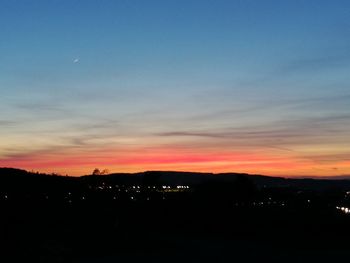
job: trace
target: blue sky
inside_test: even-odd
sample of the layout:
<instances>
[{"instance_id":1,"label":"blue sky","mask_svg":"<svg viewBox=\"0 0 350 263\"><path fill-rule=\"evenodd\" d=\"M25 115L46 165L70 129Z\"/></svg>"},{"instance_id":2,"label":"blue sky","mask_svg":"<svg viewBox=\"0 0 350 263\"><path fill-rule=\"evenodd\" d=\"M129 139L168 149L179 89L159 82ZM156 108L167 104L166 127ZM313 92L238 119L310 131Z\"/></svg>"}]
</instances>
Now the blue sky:
<instances>
[{"instance_id":1,"label":"blue sky","mask_svg":"<svg viewBox=\"0 0 350 263\"><path fill-rule=\"evenodd\" d=\"M258 169L268 174L285 174L291 172L273 158L281 158L292 165L297 174L343 174L349 172L350 154L347 149L350 124L350 73L350 3L346 1L99 1L4 1L0 2L0 86L1 92L0 103L1 117L0 162L25 168L76 173L102 164L116 170L171 169L198 169L220 171L241 169L254 172ZM174 155L174 149L182 148L179 154L187 158L160 165L156 162L149 164L112 161L119 155L131 156L141 151L154 148L162 150L153 159ZM219 152L231 153L232 157L213 163L208 161L192 163L193 155L213 154L213 148ZM248 165L234 154L238 151L259 156L266 153L266 167L255 164ZM88 163L61 162L56 163L49 160L62 158L62 151L73 156L92 156ZM98 160L100 151L109 152L104 157L105 162L94 161L93 156Z\"/></svg>"}]
</instances>

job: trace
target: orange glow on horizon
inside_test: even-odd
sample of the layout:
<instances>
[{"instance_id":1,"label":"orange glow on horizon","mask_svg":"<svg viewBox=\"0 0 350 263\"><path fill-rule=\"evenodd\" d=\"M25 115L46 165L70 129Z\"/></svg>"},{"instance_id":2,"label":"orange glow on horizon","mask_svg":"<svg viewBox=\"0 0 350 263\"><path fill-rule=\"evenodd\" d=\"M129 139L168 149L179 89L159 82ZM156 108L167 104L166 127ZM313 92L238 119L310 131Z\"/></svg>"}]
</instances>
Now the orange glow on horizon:
<instances>
[{"instance_id":1,"label":"orange glow on horizon","mask_svg":"<svg viewBox=\"0 0 350 263\"><path fill-rule=\"evenodd\" d=\"M57 153L39 153L4 159L0 160L1 166L14 167L42 172L65 174L76 176L90 174L94 168L106 168L113 172L139 172L147 170L165 170L199 172L211 172L215 173L226 172L234 172L258 174L262 174L276 176L328 176L350 174L350 166L349 162L318 163L313 160L301 158L290 153L282 153L275 150L266 151L258 150L248 150L236 152L227 150L220 151L216 150L197 151L186 148L177 147L173 148L159 147L136 149L126 151L120 151L113 149L98 150L85 152L72 152L63 154Z\"/></svg>"}]
</instances>

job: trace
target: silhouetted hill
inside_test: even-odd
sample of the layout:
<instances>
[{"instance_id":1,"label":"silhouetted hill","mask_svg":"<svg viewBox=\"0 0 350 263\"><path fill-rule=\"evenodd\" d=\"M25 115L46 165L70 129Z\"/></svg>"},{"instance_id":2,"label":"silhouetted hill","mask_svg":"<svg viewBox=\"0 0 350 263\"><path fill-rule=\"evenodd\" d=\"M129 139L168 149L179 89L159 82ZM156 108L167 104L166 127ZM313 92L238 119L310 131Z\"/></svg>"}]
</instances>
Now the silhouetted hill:
<instances>
[{"instance_id":1,"label":"silhouetted hill","mask_svg":"<svg viewBox=\"0 0 350 263\"><path fill-rule=\"evenodd\" d=\"M192 251L195 260L204 251L219 247L215 254L221 255L221 243L227 246L230 254L235 249L234 257L244 248L250 253L252 244L264 251L298 247L302 249L313 247L317 256L327 248L348 250L347 241L350 234L350 195L345 192L350 190L350 180L293 179L236 173L205 173L162 171L149 171L137 173L118 173L106 175L90 175L74 177L35 173L13 168L0 168L0 205L3 216L0 217L0 243L5 245L4 250L9 258L18 257L22 259L13 262L22 262L32 258L41 258L41 260L28 260L35 262L88 262L92 258L141 255L148 251L155 253L170 251L169 256L161 258L171 258L174 253L167 248L184 244L191 250L193 243L202 240L209 243L198 244L198 251ZM290 253L284 252L288 258ZM114 260L110 262L126 262Z\"/></svg>"},{"instance_id":2,"label":"silhouetted hill","mask_svg":"<svg viewBox=\"0 0 350 263\"><path fill-rule=\"evenodd\" d=\"M0 188L9 187L19 190L39 190L45 186L53 189L57 189L63 184L68 184L72 187L78 187L78 184L95 183L104 182L108 184L141 185L147 184L156 185L197 185L210 182L223 182L230 183L235 182L238 176L243 176L248 178L255 184L257 188L293 188L307 190L316 190L323 191L329 189L346 190L350 190L350 180L342 179L299 179L246 174L244 173L209 173L189 172L167 171L150 171L135 173L116 173L105 175L87 175L79 177L61 176L54 174L45 174L29 172L24 170L12 168L0 168L0 178L1 184Z\"/></svg>"},{"instance_id":3,"label":"silhouetted hill","mask_svg":"<svg viewBox=\"0 0 350 263\"><path fill-rule=\"evenodd\" d=\"M350 180L341 179L306 179L296 178L298 179L291 178L273 177L269 176L255 175L248 175L251 180L259 187L262 188L266 187L271 188L271 187L278 188L295 188L307 190L317 190L321 191L329 189L345 190L350 189Z\"/></svg>"},{"instance_id":4,"label":"silhouetted hill","mask_svg":"<svg viewBox=\"0 0 350 263\"><path fill-rule=\"evenodd\" d=\"M7 175L15 176L19 176L26 175L30 174L30 173L26 171L21 169L11 168L3 167L5 168L0 168L0 176L9 176Z\"/></svg>"},{"instance_id":5,"label":"silhouetted hill","mask_svg":"<svg viewBox=\"0 0 350 263\"><path fill-rule=\"evenodd\" d=\"M41 193L62 191L62 189L77 189L78 187L79 178L65 176L61 176L53 174L49 175L47 174L28 172L24 170L12 168L0 168L0 190L10 190L11 192L26 193Z\"/></svg>"}]
</instances>

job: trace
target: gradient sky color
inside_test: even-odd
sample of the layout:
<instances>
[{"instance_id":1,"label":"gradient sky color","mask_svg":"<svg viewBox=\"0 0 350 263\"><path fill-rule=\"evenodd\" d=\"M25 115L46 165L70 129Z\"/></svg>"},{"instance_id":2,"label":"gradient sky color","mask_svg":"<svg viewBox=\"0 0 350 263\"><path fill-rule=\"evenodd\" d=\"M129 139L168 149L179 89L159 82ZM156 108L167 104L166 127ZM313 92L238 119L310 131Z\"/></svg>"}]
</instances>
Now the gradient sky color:
<instances>
[{"instance_id":1,"label":"gradient sky color","mask_svg":"<svg viewBox=\"0 0 350 263\"><path fill-rule=\"evenodd\" d=\"M350 2L329 0L257 1L202 1L70 0L35 1L1 0L0 5L0 167L6 166L75 175L90 173L96 167L107 168L113 172L130 172L148 170L171 170L260 173L269 175L298 176L314 175L319 176L350 175Z\"/></svg>"}]
</instances>

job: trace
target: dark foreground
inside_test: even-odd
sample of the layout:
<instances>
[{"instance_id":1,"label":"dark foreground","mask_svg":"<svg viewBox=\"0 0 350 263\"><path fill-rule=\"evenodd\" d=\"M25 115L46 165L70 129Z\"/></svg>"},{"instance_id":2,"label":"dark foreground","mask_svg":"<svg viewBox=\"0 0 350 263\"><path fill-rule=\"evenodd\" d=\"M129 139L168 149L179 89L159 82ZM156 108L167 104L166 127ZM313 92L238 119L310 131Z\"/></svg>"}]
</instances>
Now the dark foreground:
<instances>
[{"instance_id":1,"label":"dark foreground","mask_svg":"<svg viewBox=\"0 0 350 263\"><path fill-rule=\"evenodd\" d=\"M7 189L2 183L0 203L1 215L0 220L1 262L179 262L350 262L350 215L335 207L347 204L347 193L342 190L309 191L297 189L256 188L247 180L241 178L232 184L208 183L187 188L165 188L147 180L140 185L117 185L99 180L82 184L74 182L61 182L55 177L36 187L27 182L16 187L11 183L7 184ZM54 181L55 187L51 187L49 182Z\"/></svg>"},{"instance_id":2,"label":"dark foreground","mask_svg":"<svg viewBox=\"0 0 350 263\"><path fill-rule=\"evenodd\" d=\"M292 209L272 208L249 208L199 207L190 202L176 204L165 201L161 204L130 203L118 206L104 206L97 203L59 205L45 204L2 205L1 229L2 247L5 252L1 255L8 260L26 261L30 259L36 262L168 262L225 262L248 261L255 262L264 259L277 260L285 262L328 262L332 260L348 260L350 256L349 228L350 222L348 217L337 212L309 211L296 211Z\"/></svg>"}]
</instances>

